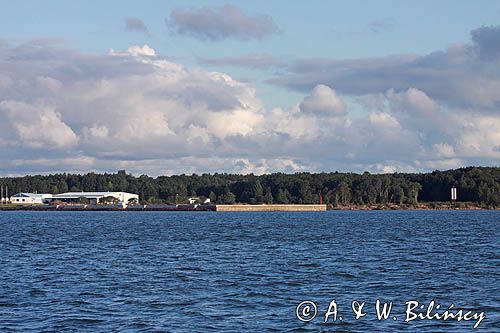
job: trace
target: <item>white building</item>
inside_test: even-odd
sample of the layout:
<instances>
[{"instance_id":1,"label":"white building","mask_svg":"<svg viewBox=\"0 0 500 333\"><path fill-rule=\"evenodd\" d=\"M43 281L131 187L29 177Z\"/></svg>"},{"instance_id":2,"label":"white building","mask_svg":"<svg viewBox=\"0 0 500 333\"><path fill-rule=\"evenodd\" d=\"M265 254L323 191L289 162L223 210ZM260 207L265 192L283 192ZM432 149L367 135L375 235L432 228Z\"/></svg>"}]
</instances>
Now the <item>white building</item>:
<instances>
[{"instance_id":1,"label":"white building","mask_svg":"<svg viewBox=\"0 0 500 333\"><path fill-rule=\"evenodd\" d=\"M91 204L118 203L118 202L126 204L134 203L138 203L139 199L139 195L125 192L69 192L65 193L59 194L52 196L51 201L59 201L73 203L81 203L82 200L86 199Z\"/></svg>"},{"instance_id":2,"label":"white building","mask_svg":"<svg viewBox=\"0 0 500 333\"><path fill-rule=\"evenodd\" d=\"M192 198L188 198L188 203L192 205L200 202L200 198L198 197L194 197ZM203 202L203 204L210 204L210 198L206 198Z\"/></svg>"},{"instance_id":3,"label":"white building","mask_svg":"<svg viewBox=\"0 0 500 333\"><path fill-rule=\"evenodd\" d=\"M200 199L198 197L194 197L192 198L188 198L188 203L192 205L197 203Z\"/></svg>"},{"instance_id":4,"label":"white building","mask_svg":"<svg viewBox=\"0 0 500 333\"><path fill-rule=\"evenodd\" d=\"M10 197L10 202L13 204L29 205L36 204L43 204L48 202L52 198L52 194L47 194L27 193L19 193L15 195Z\"/></svg>"}]
</instances>

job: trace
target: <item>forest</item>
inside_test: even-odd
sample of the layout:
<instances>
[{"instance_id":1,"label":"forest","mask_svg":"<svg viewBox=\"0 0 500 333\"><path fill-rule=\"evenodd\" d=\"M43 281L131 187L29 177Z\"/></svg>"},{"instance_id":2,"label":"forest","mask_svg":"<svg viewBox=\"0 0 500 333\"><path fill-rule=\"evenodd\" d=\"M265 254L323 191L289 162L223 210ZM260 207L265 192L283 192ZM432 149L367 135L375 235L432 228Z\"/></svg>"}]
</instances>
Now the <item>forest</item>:
<instances>
[{"instance_id":1,"label":"forest","mask_svg":"<svg viewBox=\"0 0 500 333\"><path fill-rule=\"evenodd\" d=\"M426 173L363 174L334 172L328 173L299 173L291 174L277 173L261 175L215 174L159 176L155 178L145 175L136 177L121 169L118 173L58 174L0 178L0 186L7 186L10 195L21 192L46 193L56 194L71 191L122 191L139 194L141 203L184 203L190 197L210 198L212 203L286 204L317 203L321 202L337 206L376 204L413 204L421 202L450 202L450 187L455 186L458 192L458 202L468 202L490 207L500 207L500 167L467 167L459 169Z\"/></svg>"}]
</instances>

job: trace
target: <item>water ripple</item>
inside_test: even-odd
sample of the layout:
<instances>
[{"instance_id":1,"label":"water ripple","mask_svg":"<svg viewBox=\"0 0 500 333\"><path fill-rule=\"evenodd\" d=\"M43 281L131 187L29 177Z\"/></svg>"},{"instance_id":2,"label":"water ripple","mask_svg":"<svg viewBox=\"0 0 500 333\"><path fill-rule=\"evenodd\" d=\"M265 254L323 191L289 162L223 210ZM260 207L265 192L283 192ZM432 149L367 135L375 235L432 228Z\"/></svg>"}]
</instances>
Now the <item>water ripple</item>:
<instances>
[{"instance_id":1,"label":"water ripple","mask_svg":"<svg viewBox=\"0 0 500 333\"><path fill-rule=\"evenodd\" d=\"M427 304L433 299L446 307L451 303L475 311L484 311L487 317L481 325L481 332L500 332L500 211L397 211L302 213L243 213L135 212L131 214L120 212L30 212L0 212L0 331L17 332L109 332L118 331L151 332L373 332L402 331L415 332L470 331L473 323L428 321L404 323L403 319L378 321L372 316L355 322L349 308L352 300L364 300L372 309L376 299L394 302L394 312L403 317L405 300L417 300ZM310 323L302 323L295 318L295 307L303 300L313 300L318 306L318 317ZM336 322L323 323L324 313L333 298L346 319Z\"/></svg>"}]
</instances>

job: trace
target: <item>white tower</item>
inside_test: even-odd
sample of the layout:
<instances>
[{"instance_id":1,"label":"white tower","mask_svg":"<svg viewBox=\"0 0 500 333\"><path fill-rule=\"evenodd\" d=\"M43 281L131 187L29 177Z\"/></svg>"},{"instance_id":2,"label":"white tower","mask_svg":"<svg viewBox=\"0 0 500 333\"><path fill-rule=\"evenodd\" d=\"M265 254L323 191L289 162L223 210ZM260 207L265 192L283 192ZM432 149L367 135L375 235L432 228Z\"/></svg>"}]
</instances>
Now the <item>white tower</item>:
<instances>
[{"instance_id":1,"label":"white tower","mask_svg":"<svg viewBox=\"0 0 500 333\"><path fill-rule=\"evenodd\" d=\"M451 191L451 201L457 201L457 190L455 186L452 186Z\"/></svg>"},{"instance_id":2,"label":"white tower","mask_svg":"<svg viewBox=\"0 0 500 333\"><path fill-rule=\"evenodd\" d=\"M4 187L3 185L1 186L0 187L0 204L5 204L9 203L8 192L7 186Z\"/></svg>"}]
</instances>

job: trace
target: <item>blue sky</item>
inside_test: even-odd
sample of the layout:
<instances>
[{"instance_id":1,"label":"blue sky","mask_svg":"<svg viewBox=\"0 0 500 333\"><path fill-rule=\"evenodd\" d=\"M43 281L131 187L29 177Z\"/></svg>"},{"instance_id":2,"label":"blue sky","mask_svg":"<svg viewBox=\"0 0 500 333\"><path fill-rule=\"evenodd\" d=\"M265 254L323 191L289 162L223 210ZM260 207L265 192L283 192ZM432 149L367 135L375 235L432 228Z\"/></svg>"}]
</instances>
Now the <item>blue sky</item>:
<instances>
[{"instance_id":1,"label":"blue sky","mask_svg":"<svg viewBox=\"0 0 500 333\"><path fill-rule=\"evenodd\" d=\"M250 14L268 14L284 32L267 40L248 43L231 42L217 43L212 45L170 35L165 26L165 19L173 8L191 8L224 5L228 1L47 1L2 1L0 28L4 37L28 40L35 38L62 38L85 51L94 52L107 51L110 47L122 49L134 44L148 42L162 53L176 56L205 55L221 56L230 54L261 51L279 55L286 54L308 56L334 56L342 58L350 58L412 52L425 53L442 48L451 43L458 43L466 41L471 30L480 26L497 24L500 17L500 4L496 1L482 1L478 3L471 1L296 1L242 1L234 3ZM131 16L141 18L151 31L152 36L148 37L124 33L124 19ZM393 19L394 28L375 36L366 27L377 20Z\"/></svg>"},{"instance_id":2,"label":"blue sky","mask_svg":"<svg viewBox=\"0 0 500 333\"><path fill-rule=\"evenodd\" d=\"M265 53L276 56L307 57L359 58L411 53L424 54L441 49L453 43L462 43L468 40L470 31L480 26L497 24L500 19L500 4L496 1L412 1L296 1L242 1L234 3L250 15L265 14L270 16L283 32L265 39L249 41L228 40L212 43L172 34L166 26L165 21L172 9L183 8L215 7L225 5L227 1L64 1L2 1L2 10L0 14L0 28L4 38L23 41L48 38L60 39L72 46L86 52L102 53L111 49L125 50L131 45L146 43L163 55L176 58L178 62L195 66L197 57L215 57ZM266 74L225 66L224 70L241 79L254 81L260 88L258 93L268 106L291 105L300 99L300 95L275 89L261 83L266 78ZM125 32L124 21L128 16L142 19L149 30L151 35ZM370 25L385 21L389 25L378 32L370 31Z\"/></svg>"},{"instance_id":3,"label":"blue sky","mask_svg":"<svg viewBox=\"0 0 500 333\"><path fill-rule=\"evenodd\" d=\"M228 171L253 172L344 169L358 171L424 170L475 164L498 165L498 150L494 127L479 136L483 122L495 125L498 118L495 74L489 71L497 62L481 57L463 60L473 50L490 50L497 41L495 28L500 21L500 3L496 1L203 1L50 1L1 1L0 38L8 54L19 54L27 50L19 45L39 44L37 53L43 60L49 51L52 60L44 63L34 60L24 67L35 68L33 72L24 71L26 80L43 78L44 84L67 85L75 89L90 81L101 82L111 76L126 75L126 69L120 67L115 74L96 76L89 61L95 62L98 69L112 61L118 67L118 59L132 54L129 48L134 46L154 49L154 60L143 48L133 56L136 62L147 63L155 69L161 68L160 59L168 59L169 63L185 66L186 72L177 72L175 78L190 82L200 89L200 81L215 80L211 72L226 73L242 87L223 101L235 99L251 104L256 114L244 115L238 109L231 110L222 121L233 121L241 125L224 134L218 133L211 120L184 122L164 108L144 119L164 119L166 126L158 129L158 137L140 138L153 141L164 135L188 136L187 131L195 131L222 168L229 164ZM196 172L204 171L203 162L208 156L190 147L187 154L153 149L140 163L133 148L115 155L109 152L88 153L97 146L90 136L117 137L130 126L124 123L121 128L114 128L103 119L98 123L86 124L68 111L76 107L51 95L19 96L5 88L0 100L4 107L4 115L16 113L14 105L30 109L49 108L40 117L62 122L60 134L73 142L73 147L56 144L54 149L38 148L29 126L10 119L12 133L27 148L15 165L4 167L3 174L60 171L43 165L39 168L26 166L20 161L32 159L34 164L44 164L43 156L64 161L76 154L87 163L82 169L111 170L118 165L129 166L135 173L143 169L154 174L182 172L183 165L171 162L172 155L196 161L188 169ZM362 142L333 158L322 158L323 150L332 145L355 144L349 136L351 125L362 133L371 132L364 140L376 140L383 136L375 127L382 124L408 137L408 147L416 150L415 155L379 153L379 160L368 150L370 143ZM436 119L445 115L460 126L473 119L477 128L467 135L478 142L467 148L462 139L442 131L417 128L413 124L424 120L407 118L429 116L430 110L411 111L433 104ZM196 109L195 104L211 105L216 102L205 100L208 93L179 92L165 86L169 98L159 96L154 108L178 106L176 98L189 101L187 108L197 116L214 110L204 107ZM267 135L277 140L297 141L304 151L296 155L280 150L265 149L233 153L236 144L259 145L257 138ZM61 68L50 67L56 61L64 64L64 71L71 67L70 50L77 54L78 61L73 69L86 78L61 77ZM484 91L473 92L470 87L445 85L452 80L484 82ZM276 131L260 132L262 120L274 117L286 120L269 125ZM447 76L440 72L428 73L437 59L446 64ZM252 57L271 64L247 66ZM140 23L141 28L127 28L127 18ZM315 106L306 111L306 98L315 99ZM228 23L225 18L231 10L235 13L235 20ZM21 78L5 77L8 87ZM20 65L4 58L4 67ZM330 109L330 119L323 118L325 107ZM144 91L139 100L151 95L152 91ZM325 148L310 149L305 142L315 147L325 144ZM478 31L477 40L471 40L472 31ZM142 112L144 106L137 105L135 112ZM61 170L74 170L72 163ZM491 31L479 31L480 27L489 27ZM115 95L106 97L112 104ZM51 137L40 140L58 141Z\"/></svg>"}]
</instances>

